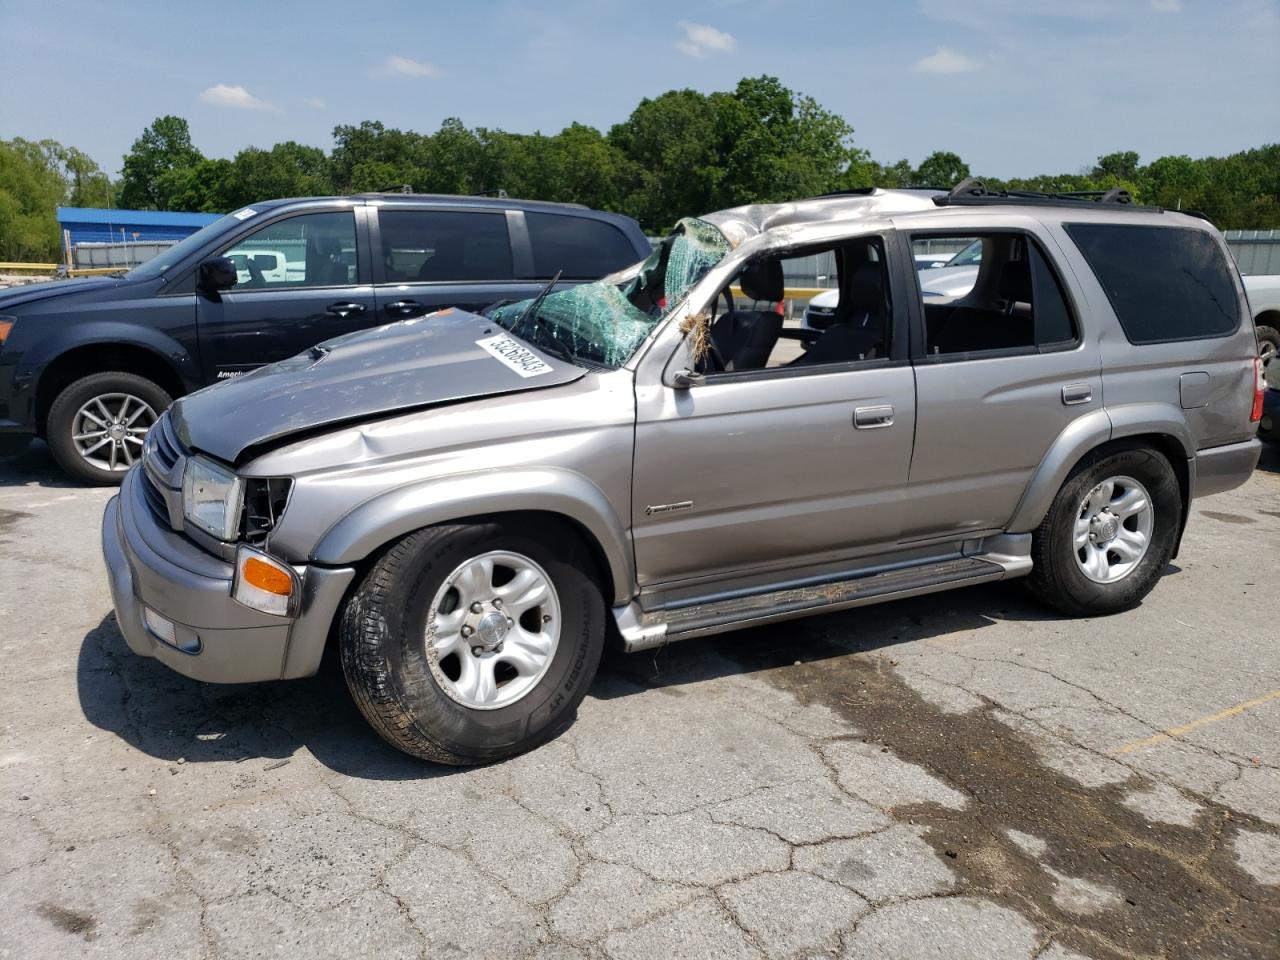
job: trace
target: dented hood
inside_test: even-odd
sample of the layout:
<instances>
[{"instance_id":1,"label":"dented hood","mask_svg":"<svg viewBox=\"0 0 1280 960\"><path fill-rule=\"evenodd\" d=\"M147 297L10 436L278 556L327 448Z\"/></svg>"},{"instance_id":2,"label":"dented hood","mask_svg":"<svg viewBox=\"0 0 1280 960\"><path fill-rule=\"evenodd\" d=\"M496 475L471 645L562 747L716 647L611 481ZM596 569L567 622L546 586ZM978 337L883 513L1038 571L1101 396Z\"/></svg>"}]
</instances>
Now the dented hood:
<instances>
[{"instance_id":1,"label":"dented hood","mask_svg":"<svg viewBox=\"0 0 1280 960\"><path fill-rule=\"evenodd\" d=\"M536 350L485 318L462 311L443 312L337 338L299 355L194 393L173 404L173 426L186 447L235 463L248 449L274 444L291 436L322 428L440 404L561 385L580 379L586 370Z\"/></svg>"}]
</instances>

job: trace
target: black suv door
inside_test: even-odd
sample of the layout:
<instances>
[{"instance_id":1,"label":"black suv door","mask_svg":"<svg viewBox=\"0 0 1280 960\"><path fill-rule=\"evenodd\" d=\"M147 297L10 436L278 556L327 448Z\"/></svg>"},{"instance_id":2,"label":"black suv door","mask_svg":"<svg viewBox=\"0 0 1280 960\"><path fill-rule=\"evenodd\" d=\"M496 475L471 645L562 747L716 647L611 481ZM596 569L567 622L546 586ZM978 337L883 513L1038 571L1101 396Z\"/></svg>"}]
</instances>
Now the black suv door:
<instances>
[{"instance_id":1,"label":"black suv door","mask_svg":"<svg viewBox=\"0 0 1280 960\"><path fill-rule=\"evenodd\" d=\"M220 295L198 294L197 317L202 363L207 380L226 379L264 364L290 357L322 341L376 323L374 290L367 278L367 257L360 256L358 217L363 217L362 207L300 213L278 219L239 239L217 254L230 258L237 267L238 283Z\"/></svg>"},{"instance_id":2,"label":"black suv door","mask_svg":"<svg viewBox=\"0 0 1280 960\"><path fill-rule=\"evenodd\" d=\"M394 322L451 306L476 312L499 300L518 300L534 295L541 285L532 279L515 279L529 270L518 270L512 248L510 220L524 228L519 211L432 208L397 208L389 205L376 208L373 250L379 323Z\"/></svg>"}]
</instances>

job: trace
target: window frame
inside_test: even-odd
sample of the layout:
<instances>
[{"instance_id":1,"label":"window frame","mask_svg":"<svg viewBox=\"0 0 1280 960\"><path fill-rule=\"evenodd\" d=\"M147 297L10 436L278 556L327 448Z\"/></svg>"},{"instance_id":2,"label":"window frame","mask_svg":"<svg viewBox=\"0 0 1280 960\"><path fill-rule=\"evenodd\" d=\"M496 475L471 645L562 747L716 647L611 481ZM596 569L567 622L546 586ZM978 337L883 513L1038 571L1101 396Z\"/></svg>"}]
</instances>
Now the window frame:
<instances>
[{"instance_id":1,"label":"window frame","mask_svg":"<svg viewBox=\"0 0 1280 960\"><path fill-rule=\"evenodd\" d=\"M997 235L1017 235L1036 247L1058 285L1068 312L1074 334L1073 339L1042 346L1038 344L1022 347L1010 347L959 353L933 354L927 352L925 306L918 271L913 271L908 308L912 311L911 328L911 362L934 364L1030 356L1065 352L1078 349L1084 344L1083 312L1073 289L1065 281L1063 268L1048 251L1045 239L1024 227L1011 227L978 225L971 228L963 227L927 228L903 231L902 235L907 251L911 250L911 243L918 238L979 238ZM1032 321L1034 333L1034 303Z\"/></svg>"},{"instance_id":2,"label":"window frame","mask_svg":"<svg viewBox=\"0 0 1280 960\"><path fill-rule=\"evenodd\" d=\"M836 239L799 244L793 247L769 249L748 257L738 264L733 277L755 259L771 255L787 260L787 254L807 250L833 248L866 240L878 240L885 259L886 274L889 285L889 318L891 325L891 340L890 355L882 358L763 368L755 370L709 372L703 375L704 379L698 390L718 384L783 379L821 374L846 373L910 365L909 337L910 315L903 305L904 294L908 293L903 272L904 263L914 269L909 252L905 261L901 254L901 235L899 231L887 228ZM710 305L712 311L724 285L717 287L716 298ZM671 360L680 352L678 346Z\"/></svg>"},{"instance_id":3,"label":"window frame","mask_svg":"<svg viewBox=\"0 0 1280 960\"><path fill-rule=\"evenodd\" d=\"M1229 339L1240 332L1243 321L1241 314L1247 309L1247 299L1242 301L1238 273L1234 266L1234 261L1223 248L1220 239L1193 226L1127 222L1109 223L1096 220L1064 221L1061 225L1064 233L1071 242L1094 281L1105 297L1115 319L1128 344L1137 347L1155 346L1174 343L1187 343L1208 340ZM1077 226L1092 227L1122 227L1146 229L1156 231L1177 231L1207 235L1221 257L1236 301L1235 324L1230 330L1219 333L1136 340L1132 337L1112 297L1107 285L1096 271L1092 262L1070 229Z\"/></svg>"},{"instance_id":4,"label":"window frame","mask_svg":"<svg viewBox=\"0 0 1280 960\"><path fill-rule=\"evenodd\" d=\"M526 257L521 255L517 241L517 225L513 215L519 212L499 207L477 207L458 204L421 205L399 204L374 204L369 209L374 212L369 217L369 248L372 267L372 282L375 286L400 287L418 286L431 288L443 287L530 283L519 276ZM423 215L442 213L495 216L503 219L507 234L508 251L512 267L510 276L485 279L451 280L407 280L387 278L382 253L382 235L381 217L384 212ZM521 216L518 228L522 232L525 227Z\"/></svg>"}]
</instances>

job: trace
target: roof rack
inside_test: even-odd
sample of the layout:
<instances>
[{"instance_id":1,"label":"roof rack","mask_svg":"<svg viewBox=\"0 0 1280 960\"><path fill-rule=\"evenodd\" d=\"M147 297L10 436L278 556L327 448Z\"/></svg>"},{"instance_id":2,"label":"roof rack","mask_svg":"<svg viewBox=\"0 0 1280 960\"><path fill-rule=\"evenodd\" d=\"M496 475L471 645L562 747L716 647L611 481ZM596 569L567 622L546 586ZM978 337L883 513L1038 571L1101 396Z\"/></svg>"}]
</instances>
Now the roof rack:
<instances>
[{"instance_id":1,"label":"roof rack","mask_svg":"<svg viewBox=\"0 0 1280 960\"><path fill-rule=\"evenodd\" d=\"M1044 192L1015 190L991 191L980 178L969 177L954 186L947 194L933 197L938 206L959 205L1012 204L1074 206L1084 203L1159 212L1163 212L1161 208L1135 205L1131 192L1117 186L1105 191Z\"/></svg>"}]
</instances>

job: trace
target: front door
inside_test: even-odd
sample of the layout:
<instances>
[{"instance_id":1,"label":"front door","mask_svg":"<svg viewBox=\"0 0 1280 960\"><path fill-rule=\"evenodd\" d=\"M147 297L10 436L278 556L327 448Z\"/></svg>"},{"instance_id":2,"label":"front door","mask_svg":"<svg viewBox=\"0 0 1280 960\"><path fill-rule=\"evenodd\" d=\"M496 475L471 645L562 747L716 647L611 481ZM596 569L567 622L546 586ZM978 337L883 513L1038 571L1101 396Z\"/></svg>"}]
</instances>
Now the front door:
<instances>
[{"instance_id":1,"label":"front door","mask_svg":"<svg viewBox=\"0 0 1280 960\"><path fill-rule=\"evenodd\" d=\"M893 548L899 536L915 423L915 386L906 351L905 314L893 305L903 298L890 297L884 238L861 239L857 254L839 256L844 322L821 334L829 343L789 340L799 330L786 326L767 362L742 353L747 368L729 372L708 371L704 382L683 389L673 384L670 370L654 385L638 384L632 520L638 578L642 588L692 578L725 579L762 570L795 568ZM757 298L743 320L766 320L773 309ZM804 250L798 262L828 251ZM781 290L766 296L768 302L783 299ZM672 361L678 364L685 351L679 347ZM782 275L796 273L784 260Z\"/></svg>"},{"instance_id":2,"label":"front door","mask_svg":"<svg viewBox=\"0 0 1280 960\"><path fill-rule=\"evenodd\" d=\"M355 214L349 210L303 214L274 221L219 252L237 264L238 281L234 287L217 295L198 294L197 319L203 367L207 381L231 378L261 365L290 357L322 341L376 324L373 285L361 282Z\"/></svg>"}]
</instances>

